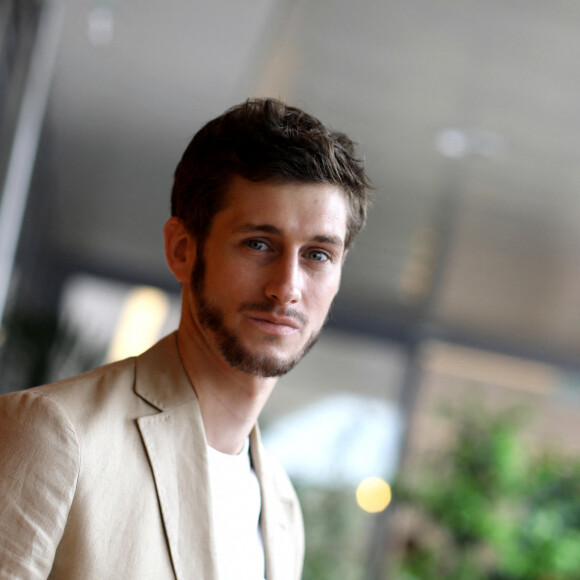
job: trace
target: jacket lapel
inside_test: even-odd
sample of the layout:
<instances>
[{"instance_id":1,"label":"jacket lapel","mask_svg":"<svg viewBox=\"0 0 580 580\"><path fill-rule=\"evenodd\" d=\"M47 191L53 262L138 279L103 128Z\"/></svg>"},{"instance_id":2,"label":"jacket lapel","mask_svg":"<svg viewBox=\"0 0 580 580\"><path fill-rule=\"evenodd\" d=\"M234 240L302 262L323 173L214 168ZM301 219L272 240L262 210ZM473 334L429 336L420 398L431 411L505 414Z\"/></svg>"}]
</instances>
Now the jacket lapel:
<instances>
[{"instance_id":1,"label":"jacket lapel","mask_svg":"<svg viewBox=\"0 0 580 580\"><path fill-rule=\"evenodd\" d=\"M217 580L215 568L215 553L207 455L207 446L200 407L179 355L176 337L173 333L136 359L135 392L158 411L136 420L144 442L154 479L176 580ZM252 464L260 482L262 498L261 525L265 556L266 580L295 580L300 577L302 554L297 558L296 543L303 543L301 515L296 511L297 502L293 491L285 476L275 470L282 468L268 458L261 442L257 425L249 436Z\"/></svg>"},{"instance_id":2,"label":"jacket lapel","mask_svg":"<svg viewBox=\"0 0 580 580\"><path fill-rule=\"evenodd\" d=\"M137 422L146 448L156 486L162 517L175 574L177 580L215 580L214 562L215 558L212 533L206 442L199 405L179 357L175 335L171 335L137 359L136 393L157 408L161 412L139 418Z\"/></svg>"},{"instance_id":3,"label":"jacket lapel","mask_svg":"<svg viewBox=\"0 0 580 580\"><path fill-rule=\"evenodd\" d=\"M302 533L302 521L297 526L296 517L301 517L296 512L296 501L293 490L280 485L280 476L275 473L275 469L280 467L267 458L267 453L261 442L259 430L256 425L250 436L250 446L252 462L255 471L260 482L262 498L261 527L265 558L266 580L295 580L300 577L302 558L296 558L296 544L304 540L302 536L299 540L296 535L296 528Z\"/></svg>"}]
</instances>

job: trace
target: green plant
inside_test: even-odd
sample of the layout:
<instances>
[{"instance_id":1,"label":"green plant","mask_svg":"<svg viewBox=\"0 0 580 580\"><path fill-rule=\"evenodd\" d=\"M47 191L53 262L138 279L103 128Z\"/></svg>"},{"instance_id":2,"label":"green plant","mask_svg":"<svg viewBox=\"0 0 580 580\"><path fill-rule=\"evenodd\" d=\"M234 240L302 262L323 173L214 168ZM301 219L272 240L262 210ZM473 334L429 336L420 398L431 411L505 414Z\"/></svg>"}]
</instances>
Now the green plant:
<instances>
[{"instance_id":1,"label":"green plant","mask_svg":"<svg viewBox=\"0 0 580 580\"><path fill-rule=\"evenodd\" d=\"M521 434L522 414L512 410L494 415L472 408L462 414L456 439L451 449L422 471L421 483L413 484L401 478L396 487L396 492L406 506L420 513L423 521L431 531L428 538L417 531L401 552L391 572L393 579L406 580L580 580L580 464L578 460L548 454L530 453ZM434 546L433 536L437 536L441 541Z\"/></svg>"}]
</instances>

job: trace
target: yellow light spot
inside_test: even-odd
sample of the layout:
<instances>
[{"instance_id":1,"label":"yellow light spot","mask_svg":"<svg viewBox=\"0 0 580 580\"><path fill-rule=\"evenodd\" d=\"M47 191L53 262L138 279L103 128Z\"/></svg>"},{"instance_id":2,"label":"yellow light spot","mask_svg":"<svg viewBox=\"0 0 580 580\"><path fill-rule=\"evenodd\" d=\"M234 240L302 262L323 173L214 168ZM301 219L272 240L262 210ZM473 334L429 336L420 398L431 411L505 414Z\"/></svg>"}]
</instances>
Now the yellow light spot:
<instances>
[{"instance_id":1,"label":"yellow light spot","mask_svg":"<svg viewBox=\"0 0 580 580\"><path fill-rule=\"evenodd\" d=\"M117 328L106 359L113 361L140 354L154 343L158 336L169 309L169 300L166 294L159 289L148 287L138 287L129 293L125 302Z\"/></svg>"},{"instance_id":2,"label":"yellow light spot","mask_svg":"<svg viewBox=\"0 0 580 580\"><path fill-rule=\"evenodd\" d=\"M363 480L359 485L356 491L356 499L360 508L369 513L377 513L382 511L389 505L392 496L390 486L382 479L378 477L370 477Z\"/></svg>"}]
</instances>

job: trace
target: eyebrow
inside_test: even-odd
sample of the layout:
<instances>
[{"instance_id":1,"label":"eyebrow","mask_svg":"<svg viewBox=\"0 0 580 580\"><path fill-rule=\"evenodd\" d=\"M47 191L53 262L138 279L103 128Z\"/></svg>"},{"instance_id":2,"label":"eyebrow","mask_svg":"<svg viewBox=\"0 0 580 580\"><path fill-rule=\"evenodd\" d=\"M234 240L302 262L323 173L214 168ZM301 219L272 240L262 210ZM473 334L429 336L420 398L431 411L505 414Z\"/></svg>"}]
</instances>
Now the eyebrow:
<instances>
[{"instance_id":1,"label":"eyebrow","mask_svg":"<svg viewBox=\"0 0 580 580\"><path fill-rule=\"evenodd\" d=\"M260 232L278 235L283 235L283 230L271 224L260 224L248 223L234 230L237 233L247 233ZM329 244L344 247L344 242L339 237L324 235L316 235L309 239L315 242Z\"/></svg>"}]
</instances>

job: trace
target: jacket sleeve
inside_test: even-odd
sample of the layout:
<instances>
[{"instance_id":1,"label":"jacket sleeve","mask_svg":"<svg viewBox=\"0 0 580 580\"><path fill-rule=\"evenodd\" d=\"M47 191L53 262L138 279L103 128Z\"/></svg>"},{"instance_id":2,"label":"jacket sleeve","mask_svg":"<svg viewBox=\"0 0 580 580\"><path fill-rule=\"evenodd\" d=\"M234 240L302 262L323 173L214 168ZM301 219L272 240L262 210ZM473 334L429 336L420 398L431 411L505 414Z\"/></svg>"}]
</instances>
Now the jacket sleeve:
<instances>
[{"instance_id":1,"label":"jacket sleeve","mask_svg":"<svg viewBox=\"0 0 580 580\"><path fill-rule=\"evenodd\" d=\"M0 397L0 578L34 580L47 578L51 571L56 551L66 525L68 515L74 495L80 465L78 441L72 426L65 413L55 401L33 390Z\"/></svg>"}]
</instances>

